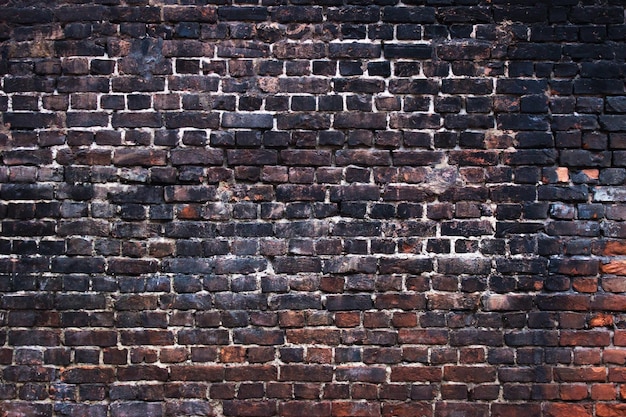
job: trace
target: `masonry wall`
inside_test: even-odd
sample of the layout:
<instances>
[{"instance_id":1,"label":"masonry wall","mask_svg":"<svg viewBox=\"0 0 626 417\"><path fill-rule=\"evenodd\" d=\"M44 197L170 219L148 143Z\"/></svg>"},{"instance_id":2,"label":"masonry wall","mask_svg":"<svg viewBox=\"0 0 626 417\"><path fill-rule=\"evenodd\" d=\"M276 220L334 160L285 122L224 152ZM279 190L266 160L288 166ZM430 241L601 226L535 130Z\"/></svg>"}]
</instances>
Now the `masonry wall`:
<instances>
[{"instance_id":1,"label":"masonry wall","mask_svg":"<svg viewBox=\"0 0 626 417\"><path fill-rule=\"evenodd\" d=\"M287 1L121 0L36 2L0 1L1 146L0 187L0 415L5 416L123 417L238 416L614 417L626 415L626 278L626 122L624 1L492 1L465 0Z\"/></svg>"}]
</instances>

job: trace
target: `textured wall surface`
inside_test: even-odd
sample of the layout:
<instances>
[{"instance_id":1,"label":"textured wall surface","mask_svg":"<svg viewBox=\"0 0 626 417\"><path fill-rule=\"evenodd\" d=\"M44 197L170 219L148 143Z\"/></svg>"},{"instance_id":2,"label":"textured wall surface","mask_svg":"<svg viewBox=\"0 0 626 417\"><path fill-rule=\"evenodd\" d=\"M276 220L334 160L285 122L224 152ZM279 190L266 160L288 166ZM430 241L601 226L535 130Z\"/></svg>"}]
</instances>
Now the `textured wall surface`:
<instances>
[{"instance_id":1,"label":"textured wall surface","mask_svg":"<svg viewBox=\"0 0 626 417\"><path fill-rule=\"evenodd\" d=\"M626 122L624 1L409 0L237 1L184 0L0 1L0 6L0 147L0 412L1 416L130 417L219 416L615 417L626 415L626 225Z\"/></svg>"}]
</instances>

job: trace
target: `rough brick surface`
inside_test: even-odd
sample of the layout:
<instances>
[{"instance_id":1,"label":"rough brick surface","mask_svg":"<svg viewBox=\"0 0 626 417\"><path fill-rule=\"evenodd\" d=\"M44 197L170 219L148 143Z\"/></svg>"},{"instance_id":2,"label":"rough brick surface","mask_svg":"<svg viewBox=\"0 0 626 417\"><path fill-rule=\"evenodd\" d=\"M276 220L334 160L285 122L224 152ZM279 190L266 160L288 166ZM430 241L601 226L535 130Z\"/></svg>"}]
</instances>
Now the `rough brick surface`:
<instances>
[{"instance_id":1,"label":"rough brick surface","mask_svg":"<svg viewBox=\"0 0 626 417\"><path fill-rule=\"evenodd\" d=\"M237 416L615 417L626 415L626 183L626 30L623 1L355 0L186 0L12 1L0 3L0 416L126 417Z\"/></svg>"}]
</instances>

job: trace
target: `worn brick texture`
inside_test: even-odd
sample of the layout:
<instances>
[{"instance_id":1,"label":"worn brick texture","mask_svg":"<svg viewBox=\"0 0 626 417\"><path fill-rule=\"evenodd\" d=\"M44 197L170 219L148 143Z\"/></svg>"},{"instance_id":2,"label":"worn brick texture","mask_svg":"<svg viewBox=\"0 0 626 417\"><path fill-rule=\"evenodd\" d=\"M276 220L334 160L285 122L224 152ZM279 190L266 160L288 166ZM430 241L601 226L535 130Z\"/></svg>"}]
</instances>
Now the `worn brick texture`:
<instances>
[{"instance_id":1,"label":"worn brick texture","mask_svg":"<svg viewBox=\"0 0 626 417\"><path fill-rule=\"evenodd\" d=\"M177 417L182 416L319 417L626 417L626 33L624 0L322 0L70 0L64 1L0 0L0 415L7 417Z\"/></svg>"}]
</instances>

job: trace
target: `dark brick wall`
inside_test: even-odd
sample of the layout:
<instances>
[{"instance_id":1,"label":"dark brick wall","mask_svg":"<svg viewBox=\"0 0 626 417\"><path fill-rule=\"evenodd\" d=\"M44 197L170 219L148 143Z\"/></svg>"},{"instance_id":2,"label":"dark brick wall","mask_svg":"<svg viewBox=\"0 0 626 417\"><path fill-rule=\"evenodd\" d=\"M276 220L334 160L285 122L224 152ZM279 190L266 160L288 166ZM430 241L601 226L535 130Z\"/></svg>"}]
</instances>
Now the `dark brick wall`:
<instances>
[{"instance_id":1,"label":"dark brick wall","mask_svg":"<svg viewBox=\"0 0 626 417\"><path fill-rule=\"evenodd\" d=\"M585 1L374 0L250 0L137 0L61 1L1 0L0 4L1 144L0 189L0 416L126 417L235 416L615 417L626 414L626 224L626 98L624 79L626 50L623 0Z\"/></svg>"}]
</instances>

